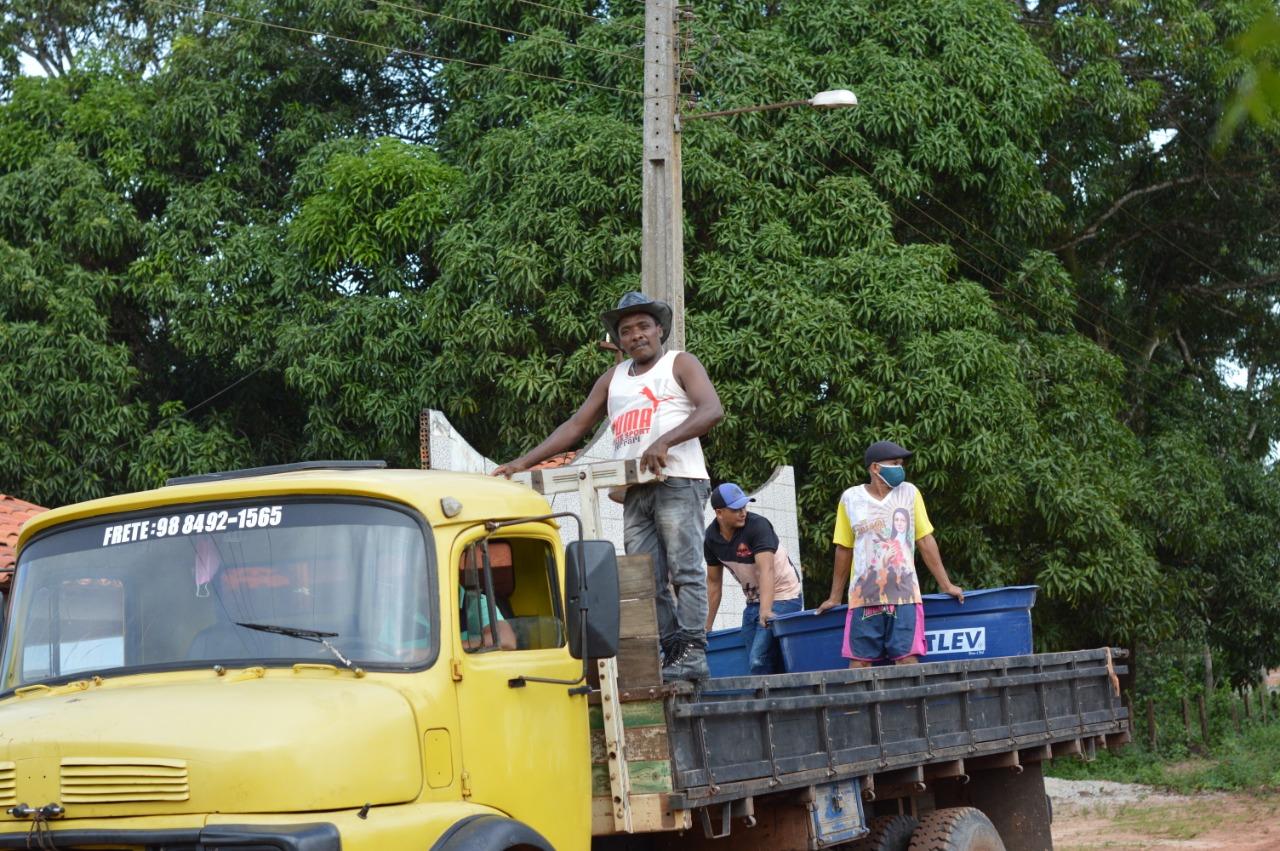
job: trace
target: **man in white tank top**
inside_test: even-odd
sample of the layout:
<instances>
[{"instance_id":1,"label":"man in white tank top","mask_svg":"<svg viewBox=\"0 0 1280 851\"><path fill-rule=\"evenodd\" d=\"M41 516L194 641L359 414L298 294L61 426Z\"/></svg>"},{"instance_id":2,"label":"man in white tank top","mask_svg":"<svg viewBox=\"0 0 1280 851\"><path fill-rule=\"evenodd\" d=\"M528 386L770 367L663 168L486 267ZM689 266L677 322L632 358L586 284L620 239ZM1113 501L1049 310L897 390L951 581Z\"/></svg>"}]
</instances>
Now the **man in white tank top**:
<instances>
[{"instance_id":1,"label":"man in white tank top","mask_svg":"<svg viewBox=\"0 0 1280 851\"><path fill-rule=\"evenodd\" d=\"M704 508L709 494L709 479L699 439L724 416L722 406L703 365L690 353L663 350L671 327L671 306L637 292L629 292L602 319L608 332L627 358L600 375L582 406L533 450L495 469L494 476L521 472L553 455L574 448L605 415L611 430L606 438L616 459L638 458L642 468L665 476L661 481L628 487L624 504L624 545L627 553L652 555L657 592L657 610L663 653L663 680L704 678L708 675L706 661L707 588L702 549Z\"/></svg>"}]
</instances>

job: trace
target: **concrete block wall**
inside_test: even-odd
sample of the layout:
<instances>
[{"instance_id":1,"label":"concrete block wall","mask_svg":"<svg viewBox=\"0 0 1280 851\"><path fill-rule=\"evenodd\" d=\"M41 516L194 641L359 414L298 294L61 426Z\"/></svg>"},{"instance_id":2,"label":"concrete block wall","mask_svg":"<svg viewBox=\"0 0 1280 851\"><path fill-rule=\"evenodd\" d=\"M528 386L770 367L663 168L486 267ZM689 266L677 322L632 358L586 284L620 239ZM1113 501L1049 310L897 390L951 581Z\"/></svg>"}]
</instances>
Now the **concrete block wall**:
<instances>
[{"instance_id":1,"label":"concrete block wall","mask_svg":"<svg viewBox=\"0 0 1280 851\"><path fill-rule=\"evenodd\" d=\"M753 489L748 482L738 482L756 501L749 509L769 519L796 566L804 573L799 557L799 539L793 467L779 465L764 484ZM432 469L488 474L498 465L474 449L441 412L431 409L426 416L428 463ZM735 580L726 573L721 605L714 623L715 630L740 626L745 599ZM604 537L613 542L619 553L623 552L622 505L602 497L599 510ZM602 428L575 460L575 464L612 460L607 444L602 438L606 430ZM553 511L581 512L580 500L576 493L554 494L550 499ZM577 531L572 522L562 524L561 533L565 542L576 539ZM704 523L709 524L714 516L708 504ZM714 473L713 459L708 459Z\"/></svg>"}]
</instances>

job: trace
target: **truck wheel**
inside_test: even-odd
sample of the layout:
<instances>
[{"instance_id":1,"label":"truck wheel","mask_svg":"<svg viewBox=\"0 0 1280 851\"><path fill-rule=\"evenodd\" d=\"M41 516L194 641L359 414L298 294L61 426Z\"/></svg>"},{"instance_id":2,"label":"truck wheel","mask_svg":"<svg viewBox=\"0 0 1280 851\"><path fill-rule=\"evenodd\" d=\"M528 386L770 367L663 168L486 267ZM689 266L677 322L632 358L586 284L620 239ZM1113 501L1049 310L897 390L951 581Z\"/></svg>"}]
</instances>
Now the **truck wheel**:
<instances>
[{"instance_id":1,"label":"truck wheel","mask_svg":"<svg viewBox=\"0 0 1280 851\"><path fill-rule=\"evenodd\" d=\"M914 817L903 814L875 817L867 825L870 830L868 835L848 846L851 851L907 851L913 834L919 823Z\"/></svg>"},{"instance_id":2,"label":"truck wheel","mask_svg":"<svg viewBox=\"0 0 1280 851\"><path fill-rule=\"evenodd\" d=\"M910 851L1005 851L1005 847L992 823L980 810L970 807L957 807L936 810L923 816L908 847Z\"/></svg>"}]
</instances>

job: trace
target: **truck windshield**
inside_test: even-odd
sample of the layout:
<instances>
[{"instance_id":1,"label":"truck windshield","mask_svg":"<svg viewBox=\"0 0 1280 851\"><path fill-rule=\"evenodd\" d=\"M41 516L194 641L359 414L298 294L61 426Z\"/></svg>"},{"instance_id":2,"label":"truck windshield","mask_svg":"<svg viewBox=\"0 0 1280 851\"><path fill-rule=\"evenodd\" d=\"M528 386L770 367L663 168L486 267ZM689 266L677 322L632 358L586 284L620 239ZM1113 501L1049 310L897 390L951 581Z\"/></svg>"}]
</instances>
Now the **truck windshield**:
<instances>
[{"instance_id":1,"label":"truck windshield","mask_svg":"<svg viewBox=\"0 0 1280 851\"><path fill-rule=\"evenodd\" d=\"M356 665L397 669L420 667L433 660L440 632L433 627L438 609L429 575L423 527L408 513L385 505L335 500L202 503L113 517L109 521L75 525L43 535L25 547L18 562L4 644L3 687L7 690L33 684L146 669L308 662L338 663L329 647L299 637L298 632L324 633L326 641ZM268 625L280 630L249 629L241 624Z\"/></svg>"}]
</instances>

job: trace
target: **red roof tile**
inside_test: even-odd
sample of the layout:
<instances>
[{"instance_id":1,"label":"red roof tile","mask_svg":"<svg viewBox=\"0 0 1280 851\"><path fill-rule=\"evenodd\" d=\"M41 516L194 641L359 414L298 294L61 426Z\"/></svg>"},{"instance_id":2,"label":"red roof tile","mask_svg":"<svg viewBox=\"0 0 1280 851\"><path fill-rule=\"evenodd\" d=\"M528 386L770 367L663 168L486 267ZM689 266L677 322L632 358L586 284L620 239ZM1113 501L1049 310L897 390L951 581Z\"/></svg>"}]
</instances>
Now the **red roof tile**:
<instances>
[{"instance_id":1,"label":"red roof tile","mask_svg":"<svg viewBox=\"0 0 1280 851\"><path fill-rule=\"evenodd\" d=\"M15 563L15 552L19 531L24 522L31 517L43 512L48 509L0 493L0 589L7 588Z\"/></svg>"}]
</instances>

